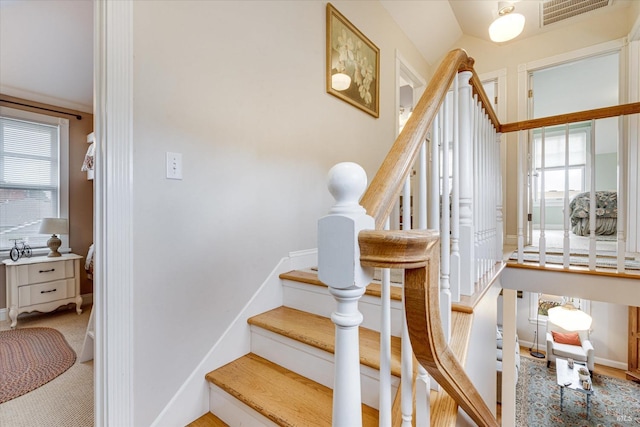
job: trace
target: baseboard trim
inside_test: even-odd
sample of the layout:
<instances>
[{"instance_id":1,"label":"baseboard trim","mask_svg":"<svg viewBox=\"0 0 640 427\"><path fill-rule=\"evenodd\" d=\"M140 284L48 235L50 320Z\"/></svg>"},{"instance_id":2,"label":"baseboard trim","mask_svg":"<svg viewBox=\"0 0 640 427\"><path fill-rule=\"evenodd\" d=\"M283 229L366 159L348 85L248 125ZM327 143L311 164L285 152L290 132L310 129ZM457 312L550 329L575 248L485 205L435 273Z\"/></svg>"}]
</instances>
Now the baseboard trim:
<instances>
[{"instance_id":1,"label":"baseboard trim","mask_svg":"<svg viewBox=\"0 0 640 427\"><path fill-rule=\"evenodd\" d=\"M517 235L506 235L506 238L504 244L507 245L517 245L518 238Z\"/></svg>"},{"instance_id":2,"label":"baseboard trim","mask_svg":"<svg viewBox=\"0 0 640 427\"><path fill-rule=\"evenodd\" d=\"M628 370L628 365L625 363L617 361L602 358L596 357L595 356L594 361L595 363L601 365L610 367L626 371Z\"/></svg>"},{"instance_id":3,"label":"baseboard trim","mask_svg":"<svg viewBox=\"0 0 640 427\"><path fill-rule=\"evenodd\" d=\"M605 366L618 369L625 371L629 368L626 363L598 357L594 357L594 362L599 365ZM520 340L520 346L528 351L529 351L529 347L533 349L530 351L536 351L535 346L533 346L533 343ZM544 345L539 346L539 350L546 354L546 340Z\"/></svg>"}]
</instances>

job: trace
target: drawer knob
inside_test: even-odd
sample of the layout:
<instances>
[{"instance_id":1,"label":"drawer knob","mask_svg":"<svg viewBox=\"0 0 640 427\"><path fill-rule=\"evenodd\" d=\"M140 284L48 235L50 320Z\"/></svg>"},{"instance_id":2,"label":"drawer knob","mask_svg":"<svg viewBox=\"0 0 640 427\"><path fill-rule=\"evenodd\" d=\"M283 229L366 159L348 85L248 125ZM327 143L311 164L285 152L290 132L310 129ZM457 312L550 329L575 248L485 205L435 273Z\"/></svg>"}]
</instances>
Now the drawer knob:
<instances>
[{"instance_id":1,"label":"drawer knob","mask_svg":"<svg viewBox=\"0 0 640 427\"><path fill-rule=\"evenodd\" d=\"M56 292L57 290L58 289L53 289L51 290L41 291L41 294Z\"/></svg>"},{"instance_id":2,"label":"drawer knob","mask_svg":"<svg viewBox=\"0 0 640 427\"><path fill-rule=\"evenodd\" d=\"M55 271L55 268L50 268L52 269L44 270L39 270L39 273L44 273L51 272Z\"/></svg>"}]
</instances>

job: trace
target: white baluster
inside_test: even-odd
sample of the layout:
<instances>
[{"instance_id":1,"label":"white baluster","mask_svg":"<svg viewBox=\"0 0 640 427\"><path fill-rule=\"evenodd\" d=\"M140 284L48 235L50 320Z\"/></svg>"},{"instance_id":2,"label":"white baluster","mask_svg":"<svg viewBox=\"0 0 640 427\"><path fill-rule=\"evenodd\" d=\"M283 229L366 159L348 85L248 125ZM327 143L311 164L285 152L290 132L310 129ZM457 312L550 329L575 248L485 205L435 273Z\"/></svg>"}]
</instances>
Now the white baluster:
<instances>
[{"instance_id":1,"label":"white baluster","mask_svg":"<svg viewBox=\"0 0 640 427\"><path fill-rule=\"evenodd\" d=\"M390 269L386 268L382 270L381 297L381 312L380 345L380 377L379 388L380 392L379 407L379 427L391 427L392 423L391 363L391 290ZM387 219L385 229L389 229L389 219Z\"/></svg>"},{"instance_id":2,"label":"white baluster","mask_svg":"<svg viewBox=\"0 0 640 427\"><path fill-rule=\"evenodd\" d=\"M335 165L329 172L328 187L336 202L327 215L318 221L318 270L319 279L329 286L329 290L336 300L337 306L331 317L336 327L333 408L333 426L340 427L358 426L362 424L360 374L359 341L358 327L362 322L362 315L358 310L358 301L373 277L373 269L361 267L358 234L362 229L375 229L375 222L358 203L367 185L366 173L360 166L354 163L345 162Z\"/></svg>"},{"instance_id":3,"label":"white baluster","mask_svg":"<svg viewBox=\"0 0 640 427\"><path fill-rule=\"evenodd\" d=\"M460 180L459 184L460 192L459 212L460 242L460 265L466 267L460 269L460 294L465 295L472 295L474 290L474 268L466 268L473 266L475 262L474 249L473 198L474 180L473 146L472 135L472 104L471 87L469 83L472 73L465 71L458 74L459 84L459 148L459 174Z\"/></svg>"},{"instance_id":4,"label":"white baluster","mask_svg":"<svg viewBox=\"0 0 640 427\"><path fill-rule=\"evenodd\" d=\"M433 136L430 146L430 185L428 205L429 212L428 219L428 229L440 230L440 148L442 141L442 121L443 114L442 107L434 119L432 132Z\"/></svg>"},{"instance_id":5,"label":"white baluster","mask_svg":"<svg viewBox=\"0 0 640 427\"><path fill-rule=\"evenodd\" d=\"M617 214L617 271L622 274L625 270L625 261L626 251L625 236L626 198L625 186L626 168L624 152L625 148L625 138L627 134L625 130L623 116L620 116L618 120L618 153L617 157L618 169L617 204L618 213Z\"/></svg>"},{"instance_id":6,"label":"white baluster","mask_svg":"<svg viewBox=\"0 0 640 427\"><path fill-rule=\"evenodd\" d=\"M479 223L480 217L479 213L480 209L480 202L481 198L479 196L482 184L480 179L481 175L480 170L480 152L479 148L481 143L481 125L480 121L481 105L477 100L477 95L472 104L472 127L473 149L472 153L473 157L473 172L474 170L473 181L474 188L473 197L473 221L472 221L474 233L473 234L473 252L474 256L473 261L473 273L474 271L473 281L476 282L480 277L480 234L481 228Z\"/></svg>"},{"instance_id":7,"label":"white baluster","mask_svg":"<svg viewBox=\"0 0 640 427\"><path fill-rule=\"evenodd\" d=\"M403 326L401 344L401 401L402 427L412 427L413 407L413 352L410 341L404 310L403 311Z\"/></svg>"},{"instance_id":8,"label":"white baluster","mask_svg":"<svg viewBox=\"0 0 640 427\"><path fill-rule=\"evenodd\" d=\"M418 187L416 205L417 205L418 229L427 229L427 151L426 142L424 142L421 147L419 154L418 175Z\"/></svg>"},{"instance_id":9,"label":"white baluster","mask_svg":"<svg viewBox=\"0 0 640 427\"><path fill-rule=\"evenodd\" d=\"M413 414L413 353L407 328L406 319L406 315L403 303L403 328L401 344L401 401L402 423L402 427L411 427ZM405 182L403 189L403 199L404 199L402 212L403 222L402 230L409 230L412 228L411 223L411 206L410 199L411 189L410 178L408 177Z\"/></svg>"},{"instance_id":10,"label":"white baluster","mask_svg":"<svg viewBox=\"0 0 640 427\"><path fill-rule=\"evenodd\" d=\"M563 268L569 268L570 264L570 238L569 231L570 227L569 192L570 189L569 184L569 152L570 148L569 141L569 126L568 123L565 127L565 167L564 204L564 222L563 226L564 230L563 247Z\"/></svg>"},{"instance_id":11,"label":"white baluster","mask_svg":"<svg viewBox=\"0 0 640 427\"><path fill-rule=\"evenodd\" d=\"M541 169L540 178L540 225L539 248L539 262L540 266L546 266L546 245L545 224L546 214L545 175L546 177L545 168L546 161L545 156L545 128L542 128L541 143L541 163L540 165Z\"/></svg>"},{"instance_id":12,"label":"white baluster","mask_svg":"<svg viewBox=\"0 0 640 427\"><path fill-rule=\"evenodd\" d=\"M496 200L495 198L496 218L496 232L495 255L496 262L501 262L504 257L504 251L503 247L504 243L504 236L503 229L504 225L503 212L503 201L501 159L501 133L496 131L495 134L495 170L495 188Z\"/></svg>"},{"instance_id":13,"label":"white baluster","mask_svg":"<svg viewBox=\"0 0 640 427\"><path fill-rule=\"evenodd\" d=\"M416 426L423 426L425 427L430 425L430 399L431 379L425 369L419 365L418 368L418 374L416 388Z\"/></svg>"},{"instance_id":14,"label":"white baluster","mask_svg":"<svg viewBox=\"0 0 640 427\"><path fill-rule=\"evenodd\" d=\"M451 298L452 302L456 302L460 301L460 257L459 234L459 198L460 185L459 172L459 106L460 102L459 95L459 80L454 78L453 87L453 126L452 167L452 186L451 209L451 243L450 266L450 284Z\"/></svg>"},{"instance_id":15,"label":"white baluster","mask_svg":"<svg viewBox=\"0 0 640 427\"><path fill-rule=\"evenodd\" d=\"M591 175L590 176L590 199L589 222L590 226L589 249L589 270L595 270L596 266L596 253L597 249L596 244L596 237L595 233L596 229L596 172L595 156L596 154L595 150L596 146L595 135L595 120L591 120L590 145L590 152L589 154Z\"/></svg>"},{"instance_id":16,"label":"white baluster","mask_svg":"<svg viewBox=\"0 0 640 427\"><path fill-rule=\"evenodd\" d=\"M518 149L517 153L518 157L517 166L517 233L517 244L518 248L517 261L519 264L523 264L524 246L524 232L525 198L526 191L525 160L526 156L525 143L523 135L523 131L518 131Z\"/></svg>"},{"instance_id":17,"label":"white baluster","mask_svg":"<svg viewBox=\"0 0 640 427\"><path fill-rule=\"evenodd\" d=\"M442 146L442 180L441 213L441 227L440 231L441 243L440 286L440 308L442 317L443 331L448 342L451 335L451 303L452 301L450 287L450 209L449 156L450 126L451 120L450 113L448 108L449 104L449 96L446 96L444 102L442 112L444 115L444 128Z\"/></svg>"}]
</instances>

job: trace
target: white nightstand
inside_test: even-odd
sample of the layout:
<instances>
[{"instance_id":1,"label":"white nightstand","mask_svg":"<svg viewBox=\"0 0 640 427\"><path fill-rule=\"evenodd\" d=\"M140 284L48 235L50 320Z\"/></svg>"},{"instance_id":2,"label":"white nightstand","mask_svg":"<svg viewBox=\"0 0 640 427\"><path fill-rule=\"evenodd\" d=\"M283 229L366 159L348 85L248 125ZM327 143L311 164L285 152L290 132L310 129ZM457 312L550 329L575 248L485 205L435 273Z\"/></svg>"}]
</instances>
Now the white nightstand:
<instances>
[{"instance_id":1,"label":"white nightstand","mask_svg":"<svg viewBox=\"0 0 640 427\"><path fill-rule=\"evenodd\" d=\"M7 303L12 329L16 326L19 313L36 311L43 312L50 312L61 306L75 302L77 314L81 314L82 298L80 292L80 260L84 257L74 254L65 254L60 257L51 257L43 256L27 258L22 258L15 262L9 259L2 261L6 266L6 281Z\"/></svg>"}]
</instances>

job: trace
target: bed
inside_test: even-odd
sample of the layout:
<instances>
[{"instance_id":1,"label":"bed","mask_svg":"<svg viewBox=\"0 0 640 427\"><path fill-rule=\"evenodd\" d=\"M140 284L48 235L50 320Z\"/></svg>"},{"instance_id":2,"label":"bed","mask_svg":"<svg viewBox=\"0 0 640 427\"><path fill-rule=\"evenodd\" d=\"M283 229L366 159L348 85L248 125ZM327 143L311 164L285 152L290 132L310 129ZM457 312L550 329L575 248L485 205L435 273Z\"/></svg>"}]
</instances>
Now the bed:
<instances>
[{"instance_id":1,"label":"bed","mask_svg":"<svg viewBox=\"0 0 640 427\"><path fill-rule=\"evenodd\" d=\"M613 191L595 191L596 205L596 224L595 235L612 235L616 233L617 225L617 192ZM590 236L590 192L584 192L575 196L571 201L569 206L572 229L573 233L580 236Z\"/></svg>"}]
</instances>

